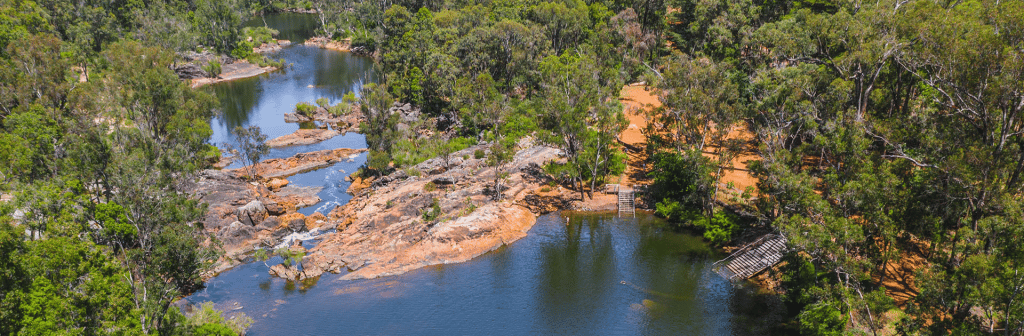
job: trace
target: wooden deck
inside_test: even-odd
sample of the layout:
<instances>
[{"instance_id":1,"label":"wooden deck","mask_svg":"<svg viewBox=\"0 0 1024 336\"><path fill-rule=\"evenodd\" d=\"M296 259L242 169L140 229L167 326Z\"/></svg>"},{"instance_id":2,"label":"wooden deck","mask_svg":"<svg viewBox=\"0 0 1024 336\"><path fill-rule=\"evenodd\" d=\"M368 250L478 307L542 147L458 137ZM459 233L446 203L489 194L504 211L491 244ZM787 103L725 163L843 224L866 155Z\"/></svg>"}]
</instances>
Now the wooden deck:
<instances>
[{"instance_id":1,"label":"wooden deck","mask_svg":"<svg viewBox=\"0 0 1024 336\"><path fill-rule=\"evenodd\" d=\"M786 251L786 237L780 234L768 234L760 238L754 242L738 250L726 258L713 264L712 269L718 274L731 281L738 281L746 279L778 263Z\"/></svg>"}]
</instances>

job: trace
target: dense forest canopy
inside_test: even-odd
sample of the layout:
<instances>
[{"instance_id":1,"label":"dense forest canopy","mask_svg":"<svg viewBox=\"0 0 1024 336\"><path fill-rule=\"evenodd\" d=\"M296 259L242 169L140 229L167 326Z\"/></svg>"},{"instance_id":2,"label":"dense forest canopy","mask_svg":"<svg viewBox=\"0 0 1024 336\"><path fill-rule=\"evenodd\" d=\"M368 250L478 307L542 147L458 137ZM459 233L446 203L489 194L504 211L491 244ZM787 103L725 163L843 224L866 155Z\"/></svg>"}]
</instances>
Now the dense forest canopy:
<instances>
[{"instance_id":1,"label":"dense forest canopy","mask_svg":"<svg viewBox=\"0 0 1024 336\"><path fill-rule=\"evenodd\" d=\"M509 162L511 149L525 139L562 148L567 162L545 168L584 199L624 169L623 147L617 136L629 125L618 97L624 84L642 81L658 94L662 106L648 110L647 148L629 148L646 153L653 183L648 194L659 215L702 232L713 243L725 245L745 232L783 232L792 250L776 274L788 314L778 332L810 335L857 334L1024 334L1024 251L1018 241L1024 234L1024 1L999 0L883 0L875 2L817 0L441 1L38 1L0 0L0 191L12 199L0 205L0 334L103 333L229 334L241 330L216 321L187 319L170 305L173 299L203 287L200 276L217 252L201 231L204 207L186 196L187 185L218 151L207 143L213 98L182 83L169 67L180 59L175 53L208 48L226 54L250 48L240 22L278 9L297 8L314 12L321 24L318 34L367 50L378 60L382 81L360 91L363 126L371 152L365 171L379 175L478 143L489 144L487 163L498 166ZM738 203L720 198L724 175L742 150L757 155L747 166L757 185ZM403 132L388 109L396 100L420 107L436 134L428 139ZM897 301L889 271L914 258L922 259ZM736 128L752 136L737 139Z\"/></svg>"},{"instance_id":2,"label":"dense forest canopy","mask_svg":"<svg viewBox=\"0 0 1024 336\"><path fill-rule=\"evenodd\" d=\"M207 143L215 100L209 94L191 89L170 67L180 59L175 51L194 50L205 44L225 53L231 51L240 40L240 21L248 11L241 2L217 1L75 1L34 1L0 0L0 172L0 190L7 200L0 207L0 334L131 334L234 333L228 324L184 318L171 302L204 286L201 275L217 256L214 244L209 244L199 221L206 208L188 196L188 186L198 169L209 166L208 160L220 154Z\"/></svg>"}]
</instances>

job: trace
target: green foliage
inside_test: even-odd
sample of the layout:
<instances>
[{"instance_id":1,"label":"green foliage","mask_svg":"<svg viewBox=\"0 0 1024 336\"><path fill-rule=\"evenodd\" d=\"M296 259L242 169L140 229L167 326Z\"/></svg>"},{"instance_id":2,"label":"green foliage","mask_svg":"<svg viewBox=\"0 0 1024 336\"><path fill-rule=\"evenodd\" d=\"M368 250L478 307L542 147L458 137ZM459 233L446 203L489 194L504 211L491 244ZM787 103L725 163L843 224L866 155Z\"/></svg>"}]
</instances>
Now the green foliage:
<instances>
[{"instance_id":1,"label":"green foliage","mask_svg":"<svg viewBox=\"0 0 1024 336\"><path fill-rule=\"evenodd\" d=\"M360 125L360 132L365 135L370 152L367 167L377 172L380 177L389 166L398 132L396 127L398 119L397 114L392 114L388 110L392 105L394 100L384 87L371 83L362 87L360 108L365 120Z\"/></svg>"},{"instance_id":2,"label":"green foliage","mask_svg":"<svg viewBox=\"0 0 1024 336\"><path fill-rule=\"evenodd\" d=\"M207 72L211 77L215 77L220 75L222 71L222 67L219 61L215 60L213 60L203 67L203 70Z\"/></svg>"},{"instance_id":3,"label":"green foliage","mask_svg":"<svg viewBox=\"0 0 1024 336\"><path fill-rule=\"evenodd\" d=\"M131 289L126 281L126 270L120 267L115 259L109 256L101 247L67 238L53 238L29 243L25 254L20 261L32 282L24 290L20 307L22 318L19 322L21 334L50 334L74 329L127 333L139 333L138 317L139 313L131 299Z\"/></svg>"},{"instance_id":4,"label":"green foliage","mask_svg":"<svg viewBox=\"0 0 1024 336\"><path fill-rule=\"evenodd\" d=\"M800 334L811 336L834 336L843 335L848 318L838 309L831 304L822 302L810 305L803 311L799 314L800 326Z\"/></svg>"},{"instance_id":5,"label":"green foliage","mask_svg":"<svg viewBox=\"0 0 1024 336\"><path fill-rule=\"evenodd\" d=\"M246 331L254 320L243 313L236 313L230 318L225 318L224 312L216 309L213 302L203 302L197 310L187 317L187 323L195 328L192 334L199 335L209 335L222 336L244 335Z\"/></svg>"},{"instance_id":6,"label":"green foliage","mask_svg":"<svg viewBox=\"0 0 1024 336\"><path fill-rule=\"evenodd\" d=\"M270 147L266 143L267 136L261 132L260 127L253 125L246 128L239 126L232 130L232 133L235 137L241 152L240 157L250 178L255 181L259 171L258 167L262 157L269 153Z\"/></svg>"},{"instance_id":7,"label":"green foliage","mask_svg":"<svg viewBox=\"0 0 1024 336\"><path fill-rule=\"evenodd\" d=\"M326 108L330 107L329 102L330 101L326 98L323 97L316 99L315 104L320 107Z\"/></svg>"},{"instance_id":8,"label":"green foliage","mask_svg":"<svg viewBox=\"0 0 1024 336\"><path fill-rule=\"evenodd\" d=\"M432 182L428 182L424 185L423 190L426 192L432 192L437 190L437 185Z\"/></svg>"},{"instance_id":9,"label":"green foliage","mask_svg":"<svg viewBox=\"0 0 1024 336\"><path fill-rule=\"evenodd\" d=\"M259 46L263 44L267 44L276 43L276 36L280 33L277 30L263 26L257 27L246 27L242 29L242 40L247 41L251 41L254 46Z\"/></svg>"},{"instance_id":10,"label":"green foliage","mask_svg":"<svg viewBox=\"0 0 1024 336\"><path fill-rule=\"evenodd\" d=\"M96 221L102 225L102 235L112 242L124 245L128 245L135 241L138 232L136 228L129 223L123 207L115 203L99 203L95 205L95 215Z\"/></svg>"},{"instance_id":11,"label":"green foliage","mask_svg":"<svg viewBox=\"0 0 1024 336\"><path fill-rule=\"evenodd\" d=\"M423 212L422 217L425 222L429 223L433 223L437 221L440 217L443 214L439 204L439 200L437 198L433 198L430 207Z\"/></svg>"},{"instance_id":12,"label":"green foliage","mask_svg":"<svg viewBox=\"0 0 1024 336\"><path fill-rule=\"evenodd\" d=\"M255 45L252 41L243 40L238 42L237 41L235 48L230 52L231 56L237 59L247 59L255 55L254 49Z\"/></svg>"},{"instance_id":13,"label":"green foliage","mask_svg":"<svg viewBox=\"0 0 1024 336\"><path fill-rule=\"evenodd\" d=\"M290 248L286 247L275 249L274 254L282 258L282 263L286 266L298 265L301 261L304 256L305 256L305 252L298 250L294 250Z\"/></svg>"},{"instance_id":14,"label":"green foliage","mask_svg":"<svg viewBox=\"0 0 1024 336\"><path fill-rule=\"evenodd\" d=\"M789 253L782 260L785 264L781 269L780 275L781 279L781 285L786 291L784 298L788 311L792 314L796 314L803 310L806 306L815 302L819 299L814 295L822 290L818 286L818 275L814 264L804 256L797 253Z\"/></svg>"},{"instance_id":15,"label":"green foliage","mask_svg":"<svg viewBox=\"0 0 1024 336\"><path fill-rule=\"evenodd\" d=\"M173 70L177 57L174 51L193 50L202 43L225 52L235 49L232 33L240 27L239 1L168 1L132 2L0 1L0 162L0 188L15 199L0 206L0 272L0 334L182 334L190 330L176 321L172 302L203 287L202 275L214 259L213 251L200 243L208 238L202 232L203 205L189 198L188 184L219 152L207 142L212 133L208 123L217 100L204 91L192 90ZM9 214L15 208L26 212L17 229L11 228Z\"/></svg>"},{"instance_id":16,"label":"green foliage","mask_svg":"<svg viewBox=\"0 0 1024 336\"><path fill-rule=\"evenodd\" d=\"M692 151L681 154L668 152L658 153L653 156L654 166L650 174L654 178L653 191L655 199L665 199L669 202L678 202L680 206L704 211L710 209L714 190L712 176L712 166L710 160L697 151Z\"/></svg>"},{"instance_id":17,"label":"green foliage","mask_svg":"<svg viewBox=\"0 0 1024 336\"><path fill-rule=\"evenodd\" d=\"M451 155L456 152L464 149L475 144L475 140L468 138L457 137L450 139L438 137L424 139L412 137L414 138L406 138L398 141L395 145L395 164L400 167L410 167L432 158L437 157L444 161L444 168L448 167L452 159Z\"/></svg>"},{"instance_id":18,"label":"green foliage","mask_svg":"<svg viewBox=\"0 0 1024 336\"><path fill-rule=\"evenodd\" d=\"M486 152L482 149L478 149L474 151L473 154L474 159L482 159L486 156Z\"/></svg>"},{"instance_id":19,"label":"green foliage","mask_svg":"<svg viewBox=\"0 0 1024 336\"><path fill-rule=\"evenodd\" d=\"M703 232L703 237L710 242L716 245L721 245L730 241L732 237L740 228L740 219L737 215L721 210L716 212L710 217L705 215L703 211L685 206L679 202L666 199L656 204L656 214L665 218L671 222L676 223L695 228Z\"/></svg>"},{"instance_id":20,"label":"green foliage","mask_svg":"<svg viewBox=\"0 0 1024 336\"><path fill-rule=\"evenodd\" d=\"M204 160L211 163L215 163L221 160L221 150L213 145L208 145L203 152L201 156Z\"/></svg>"},{"instance_id":21,"label":"green foliage","mask_svg":"<svg viewBox=\"0 0 1024 336\"><path fill-rule=\"evenodd\" d=\"M307 117L311 117L316 110L316 106L312 104L305 102L301 102L296 104L295 111L299 114Z\"/></svg>"}]
</instances>

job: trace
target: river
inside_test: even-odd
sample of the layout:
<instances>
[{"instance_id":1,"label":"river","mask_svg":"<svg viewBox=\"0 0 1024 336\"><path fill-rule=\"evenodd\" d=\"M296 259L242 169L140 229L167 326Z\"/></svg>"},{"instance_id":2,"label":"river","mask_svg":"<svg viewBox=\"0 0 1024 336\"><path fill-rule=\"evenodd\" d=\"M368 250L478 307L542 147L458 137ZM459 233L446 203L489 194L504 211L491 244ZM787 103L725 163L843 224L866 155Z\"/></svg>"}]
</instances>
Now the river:
<instances>
[{"instance_id":1,"label":"river","mask_svg":"<svg viewBox=\"0 0 1024 336\"><path fill-rule=\"evenodd\" d=\"M779 301L772 296L756 294L752 285L733 286L710 270L711 263L722 256L696 236L665 229L661 220L640 212L636 217L618 217L613 214L554 213L541 216L527 237L465 263L433 266L396 276L367 280L345 281L335 274L325 274L316 281L296 283L270 277L263 262L246 263L209 280L207 288L187 298L190 303L212 301L221 309L243 312L255 319L249 335L315 334L497 334L501 335L598 334L760 335L769 333L768 327L778 324ZM300 125L283 123L283 113L291 112L297 102L324 97L336 102L342 95L374 80L372 60L344 53L300 45L315 25L311 16L298 14L268 15L267 24L282 31L282 37L297 43L269 56L295 64L286 70L210 86L223 104L223 113L211 121L214 143L231 143L229 130L236 126L259 125L271 138L293 132ZM297 186L324 186L323 202L300 212L325 211L352 198L344 192L349 184L342 179L365 161L365 154L358 159L289 178ZM361 135L350 133L319 144L272 150L270 157L286 157L296 153L337 147L364 148L365 140ZM275 257L267 265L281 262Z\"/></svg>"}]
</instances>

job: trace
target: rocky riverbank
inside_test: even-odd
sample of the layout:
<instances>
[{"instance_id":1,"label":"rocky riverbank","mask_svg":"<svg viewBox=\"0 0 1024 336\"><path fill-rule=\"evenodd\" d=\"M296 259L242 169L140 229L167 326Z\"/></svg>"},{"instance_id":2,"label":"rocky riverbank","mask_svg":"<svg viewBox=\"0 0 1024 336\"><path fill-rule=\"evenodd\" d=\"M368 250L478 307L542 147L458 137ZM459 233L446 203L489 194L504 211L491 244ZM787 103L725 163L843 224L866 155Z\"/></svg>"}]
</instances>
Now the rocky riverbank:
<instances>
[{"instance_id":1,"label":"rocky riverbank","mask_svg":"<svg viewBox=\"0 0 1024 336\"><path fill-rule=\"evenodd\" d=\"M274 148L281 147L299 145L307 145L317 143L334 137L342 133L335 130L327 129L299 129L293 133L272 139L266 142L267 145Z\"/></svg>"},{"instance_id":2,"label":"rocky riverbank","mask_svg":"<svg viewBox=\"0 0 1024 336\"><path fill-rule=\"evenodd\" d=\"M376 180L367 181L368 188L353 191L356 195L350 202L331 211L323 228L336 228L336 232L326 234L301 262L301 266L287 271L271 272L276 275L299 279L316 277L325 272L347 273L342 279L372 278L398 274L429 265L462 262L524 237L536 220L536 214L572 206L571 197L558 188L549 186L550 178L542 172L541 165L560 158L558 149L539 146L524 149L517 153L512 163L499 170L487 166L484 159L472 158L473 151L486 149L479 146L454 153L447 169L443 160L436 158ZM507 178L498 191L492 188L494 173L508 173ZM501 193L501 201L494 201L495 193Z\"/></svg>"},{"instance_id":3,"label":"rocky riverbank","mask_svg":"<svg viewBox=\"0 0 1024 336\"><path fill-rule=\"evenodd\" d=\"M256 248L276 245L285 237L293 233L304 232L321 226L328 221L325 215L315 213L308 217L295 211L321 202L317 195L323 187L299 187L289 185L287 178L292 175L329 166L339 161L351 159L366 149L337 149L298 154L290 158L264 160L257 168L257 177L262 183L250 182L244 178L245 169L225 170L206 170L201 172L194 188L194 197L209 205L203 228L223 245L224 253L215 266L212 275L234 266L243 260Z\"/></svg>"},{"instance_id":4,"label":"rocky riverbank","mask_svg":"<svg viewBox=\"0 0 1024 336\"><path fill-rule=\"evenodd\" d=\"M486 158L474 158L475 151L487 151L487 145L479 145L454 153L446 160L435 158L380 178L355 178L349 190L355 197L346 204L336 207L326 215L318 213L308 216L297 213L297 209L318 204L320 187L298 187L289 185L288 176L329 166L341 160L352 159L364 150L340 149L303 153L288 158L264 160L256 169L257 177L263 183L251 183L244 179L244 169L223 171L205 170L195 188L197 197L210 206L205 222L206 231L222 243L225 254L218 262L214 272L220 272L241 262L256 249L280 245L290 234L305 232L321 233L321 242L309 251L300 263L288 267L281 265L271 268L271 274L293 280L315 278L326 272L345 273L344 279L372 278L403 273L429 265L463 262L524 237L536 221L536 215L563 209L591 209L613 205L615 200L578 201L579 195L557 186L541 167L548 162L563 160L558 149L542 146L530 146L519 151L510 163L499 169L486 165ZM494 175L505 176L499 188L494 188Z\"/></svg>"},{"instance_id":5,"label":"rocky riverbank","mask_svg":"<svg viewBox=\"0 0 1024 336\"><path fill-rule=\"evenodd\" d=\"M279 69L274 66L261 66L250 62L244 59L238 59L225 55L219 55L208 51L200 53L189 51L178 55L184 62L173 66L180 79L187 80L193 88L215 83L250 77ZM278 51L292 43L287 40L278 40L272 43L265 43L252 49L254 53L261 54ZM215 63L220 65L219 73L209 73L211 63Z\"/></svg>"},{"instance_id":6,"label":"rocky riverbank","mask_svg":"<svg viewBox=\"0 0 1024 336\"><path fill-rule=\"evenodd\" d=\"M318 128L323 129L329 128L344 133L351 131L358 131L358 127L362 117L362 114L357 105L351 105L346 108L342 107L343 113L337 115L330 113L325 107L318 107L310 114L306 115L296 112L288 113L284 113L283 117L285 122L290 123L303 123L314 122Z\"/></svg>"},{"instance_id":7,"label":"rocky riverbank","mask_svg":"<svg viewBox=\"0 0 1024 336\"><path fill-rule=\"evenodd\" d=\"M321 36L308 39L304 43L305 45L318 47L321 48L344 52L351 52L354 54L368 56L372 56L372 52L362 46L354 46L353 48L351 38L348 38L340 40L332 40Z\"/></svg>"}]
</instances>

